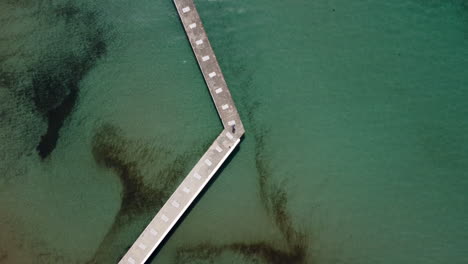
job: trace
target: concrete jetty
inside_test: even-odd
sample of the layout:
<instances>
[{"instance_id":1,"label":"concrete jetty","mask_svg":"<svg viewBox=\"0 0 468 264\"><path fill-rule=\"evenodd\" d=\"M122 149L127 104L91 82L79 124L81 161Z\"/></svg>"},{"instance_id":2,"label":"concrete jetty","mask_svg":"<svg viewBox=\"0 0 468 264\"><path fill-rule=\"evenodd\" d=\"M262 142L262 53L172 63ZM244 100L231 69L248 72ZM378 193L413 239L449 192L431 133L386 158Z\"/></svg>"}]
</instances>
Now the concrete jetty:
<instances>
[{"instance_id":1,"label":"concrete jetty","mask_svg":"<svg viewBox=\"0 0 468 264\"><path fill-rule=\"evenodd\" d=\"M195 6L193 0L173 0L196 58L224 127L224 129L167 201L119 262L119 264L141 264L145 262L163 240L191 204L239 143L245 131L237 110L235 106L221 70Z\"/></svg>"}]
</instances>

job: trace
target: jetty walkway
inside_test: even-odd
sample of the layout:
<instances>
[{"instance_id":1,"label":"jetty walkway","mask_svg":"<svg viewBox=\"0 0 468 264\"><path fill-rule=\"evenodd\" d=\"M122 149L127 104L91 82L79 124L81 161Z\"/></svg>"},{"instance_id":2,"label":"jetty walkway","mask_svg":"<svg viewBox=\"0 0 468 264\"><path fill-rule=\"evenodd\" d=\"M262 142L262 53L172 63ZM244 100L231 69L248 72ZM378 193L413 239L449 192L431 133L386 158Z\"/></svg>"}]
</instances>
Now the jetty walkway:
<instances>
[{"instance_id":1,"label":"jetty walkway","mask_svg":"<svg viewBox=\"0 0 468 264\"><path fill-rule=\"evenodd\" d=\"M173 0L186 33L219 115L223 123L224 129L167 201L119 262L119 264L143 264L163 240L191 204L239 143L241 138L245 131L237 110L235 106L228 88L195 6L193 0Z\"/></svg>"}]
</instances>

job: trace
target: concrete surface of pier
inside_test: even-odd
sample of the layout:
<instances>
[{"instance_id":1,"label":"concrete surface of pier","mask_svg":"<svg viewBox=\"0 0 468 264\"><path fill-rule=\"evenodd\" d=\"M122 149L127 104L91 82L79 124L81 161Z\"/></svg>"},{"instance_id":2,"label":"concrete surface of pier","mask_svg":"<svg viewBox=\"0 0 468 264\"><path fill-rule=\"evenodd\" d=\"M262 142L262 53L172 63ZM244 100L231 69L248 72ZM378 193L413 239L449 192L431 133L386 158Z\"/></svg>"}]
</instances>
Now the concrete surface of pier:
<instances>
[{"instance_id":1,"label":"concrete surface of pier","mask_svg":"<svg viewBox=\"0 0 468 264\"><path fill-rule=\"evenodd\" d=\"M226 83L195 6L193 0L174 0L175 5L188 38L217 110L224 127L224 129L167 201L119 262L121 264L141 264L145 262L163 240L191 204L239 143L244 133L244 128Z\"/></svg>"}]
</instances>

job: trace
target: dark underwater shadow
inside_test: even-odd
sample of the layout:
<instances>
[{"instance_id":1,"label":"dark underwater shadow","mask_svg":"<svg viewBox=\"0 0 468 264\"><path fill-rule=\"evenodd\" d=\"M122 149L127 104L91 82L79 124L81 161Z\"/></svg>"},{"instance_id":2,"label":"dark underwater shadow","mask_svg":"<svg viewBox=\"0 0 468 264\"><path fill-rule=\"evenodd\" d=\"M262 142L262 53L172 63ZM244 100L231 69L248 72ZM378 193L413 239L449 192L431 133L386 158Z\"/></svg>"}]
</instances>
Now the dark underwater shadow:
<instances>
[{"instance_id":1,"label":"dark underwater shadow","mask_svg":"<svg viewBox=\"0 0 468 264\"><path fill-rule=\"evenodd\" d=\"M192 151L176 155L172 150L162 147L151 147L145 142L137 140L128 139L120 128L110 124L104 124L95 131L92 141L92 154L96 163L103 168L112 170L118 177L123 187L121 195L122 199L120 208L114 221L93 257L88 263L113 263L118 261L128 249L140 233L126 232L130 226L133 230L143 230L148 223L163 205L195 162L194 158L201 155L202 151L210 142L206 143L192 149ZM156 168L154 173L148 172L147 167ZM132 233L132 237L124 237L128 233ZM161 160L169 161L161 164ZM149 178L154 180L149 182ZM120 255L115 254L120 251Z\"/></svg>"},{"instance_id":2,"label":"dark underwater shadow","mask_svg":"<svg viewBox=\"0 0 468 264\"><path fill-rule=\"evenodd\" d=\"M309 245L309 237L304 233L299 231L294 227L292 219L287 209L288 197L284 189L271 181L272 171L269 165L269 161L264 157L263 153L265 145L264 141L266 135L266 131L259 131L253 135L255 138L255 161L259 190L259 195L264 208L272 219L276 226L280 231L286 245L286 248L279 247L279 241L235 242L227 244L215 244L208 242L202 243L195 245L188 245L178 248L176 254L175 263L179 264L186 263L192 263L194 260L209 263L216 263L216 259L225 253L229 252L238 255L247 260L257 263L286 264L308 263L310 257L308 253Z\"/></svg>"},{"instance_id":3,"label":"dark underwater shadow","mask_svg":"<svg viewBox=\"0 0 468 264\"><path fill-rule=\"evenodd\" d=\"M2 32L0 54L0 87L10 94L16 106L16 111L20 113L19 107L35 113L39 119L33 121L47 128L39 135L33 135L39 141L35 143L37 153L43 161L54 151L60 136L60 132L66 121L77 106L79 98L80 83L97 64L100 58L106 55L108 44L112 39L109 26L103 23L99 9L93 4L68 0L57 0L53 1L43 0L20 0L18 1L7 1L1 4L8 11L0 12L0 31ZM18 113L0 110L7 117L0 120L3 127L6 118L18 119ZM30 23L29 27L21 27L23 23ZM26 134L32 131L18 131Z\"/></svg>"}]
</instances>

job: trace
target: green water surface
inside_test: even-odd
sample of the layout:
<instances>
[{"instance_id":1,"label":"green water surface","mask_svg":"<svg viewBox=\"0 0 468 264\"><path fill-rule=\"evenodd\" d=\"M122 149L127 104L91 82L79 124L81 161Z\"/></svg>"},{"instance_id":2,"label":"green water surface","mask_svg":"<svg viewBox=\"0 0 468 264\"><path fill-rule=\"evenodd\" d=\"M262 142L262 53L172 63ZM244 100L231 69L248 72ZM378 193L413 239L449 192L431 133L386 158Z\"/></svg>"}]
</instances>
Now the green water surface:
<instances>
[{"instance_id":1,"label":"green water surface","mask_svg":"<svg viewBox=\"0 0 468 264\"><path fill-rule=\"evenodd\" d=\"M197 7L246 128L246 135L238 150L163 246L152 259L150 263L227 263L394 264L468 263L468 32L468 4L461 0L440 1L404 0L385 1L369 0L350 1L338 0L291 1L195 0ZM0 55L0 151L0 263L116 263L222 128L172 2L159 0L121 1L0 1ZM70 66L69 57L89 59L89 45L101 34L106 48L79 80L78 100L62 126L56 147L46 159L41 159L35 148L47 128L47 122L35 103L39 92L33 82L43 68L50 75Z\"/></svg>"}]
</instances>

